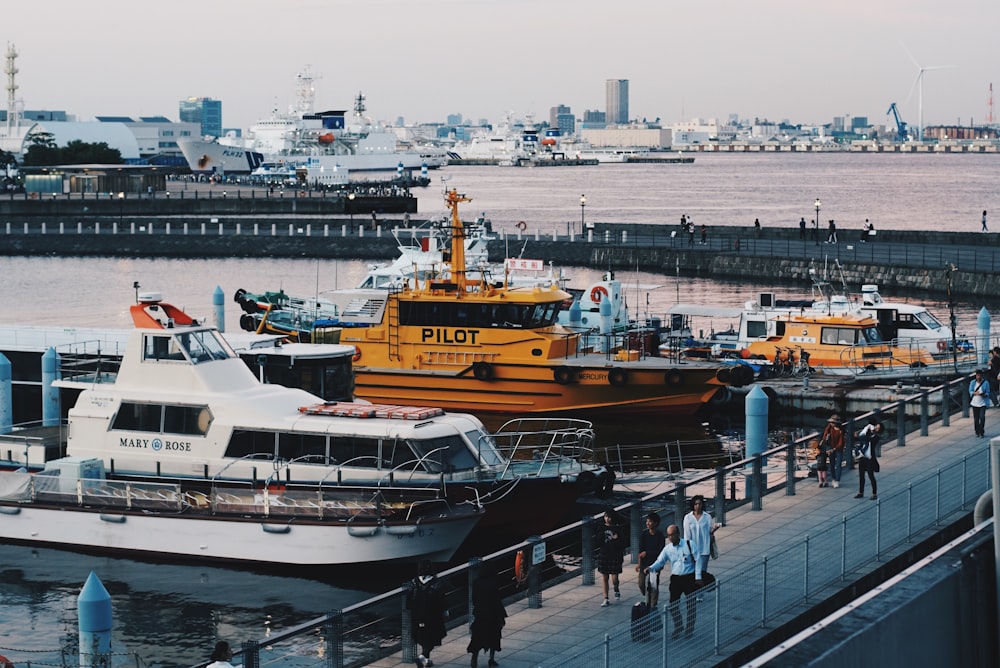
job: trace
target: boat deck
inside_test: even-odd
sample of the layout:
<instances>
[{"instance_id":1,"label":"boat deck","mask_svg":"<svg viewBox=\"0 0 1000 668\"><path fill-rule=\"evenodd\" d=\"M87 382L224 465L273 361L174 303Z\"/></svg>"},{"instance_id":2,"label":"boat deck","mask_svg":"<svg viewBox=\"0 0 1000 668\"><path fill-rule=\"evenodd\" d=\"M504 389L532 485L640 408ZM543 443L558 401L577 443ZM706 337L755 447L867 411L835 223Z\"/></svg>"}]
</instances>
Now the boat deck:
<instances>
[{"instance_id":1,"label":"boat deck","mask_svg":"<svg viewBox=\"0 0 1000 668\"><path fill-rule=\"evenodd\" d=\"M627 639L631 605L639 600L634 567L627 554L621 583L622 599L603 608L599 577L595 585L583 585L579 576L544 590L541 608L529 608L527 598L506 605L508 616L503 632L502 651L496 656L501 668L532 668L557 665L562 660L600 643L606 634ZM776 555L789 544L819 532L824 525L838 524L841 518L881 502L854 498L858 485L855 471L845 471L841 487L819 489L815 482L799 483L794 496L774 494L765 497L763 511L754 511L749 504L727 512L726 525L717 534L722 555L709 566L724 587L728 578L735 583L728 589L727 602L745 597L744 605L751 618L757 613L749 608L760 603L752 591L736 592L767 554ZM984 448L987 442L974 436L972 419L953 416L950 428L934 424L927 437L909 434L904 448L891 441L883 445L879 490L880 499L906 494L908 487L936 470L954 464L974 450ZM699 606L699 630L694 639L673 650L670 665L707 666L716 664L740 648L724 646L717 655L711 653L714 606L704 603ZM467 626L450 629L443 645L433 651L435 666L469 665ZM811 606L849 585L858 577L872 572L909 545L903 545L853 569L841 584L823 589L811 597ZM657 650L659 642L616 644L614 662L640 663L637 652ZM404 663L399 652L387 658L370 664L379 668L408 668L412 663ZM773 624L762 625L741 638L739 645L747 644L773 630ZM1000 434L1000 421L995 416L999 411L990 411L987 420L987 436ZM644 665L662 665L658 653L653 664L649 664L649 654L642 654ZM857 539L876 541L878 536L859 535ZM661 589L661 603L666 593Z\"/></svg>"}]
</instances>

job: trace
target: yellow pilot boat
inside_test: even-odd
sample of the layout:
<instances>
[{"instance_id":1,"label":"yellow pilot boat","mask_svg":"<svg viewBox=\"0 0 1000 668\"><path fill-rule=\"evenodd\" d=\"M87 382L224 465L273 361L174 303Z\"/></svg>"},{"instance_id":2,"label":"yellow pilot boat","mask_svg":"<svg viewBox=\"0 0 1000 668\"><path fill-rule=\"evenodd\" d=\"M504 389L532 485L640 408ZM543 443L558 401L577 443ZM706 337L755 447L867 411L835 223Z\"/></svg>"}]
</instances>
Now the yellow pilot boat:
<instances>
[{"instance_id":1,"label":"yellow pilot boat","mask_svg":"<svg viewBox=\"0 0 1000 668\"><path fill-rule=\"evenodd\" d=\"M405 402L476 413L531 415L558 414L615 415L685 415L694 413L725 385L746 383L752 380L714 363L677 362L660 357L644 336L598 335L576 331L555 323L560 310L573 301L571 295L555 284L511 287L508 280L492 283L485 278L466 279L464 228L457 205L471 200L453 190L445 195L451 215L450 269L428 280L412 279L402 288L332 290L323 297L337 304L341 343L355 346L356 397L376 402ZM601 346L588 346L588 337L602 336Z\"/></svg>"},{"instance_id":2,"label":"yellow pilot boat","mask_svg":"<svg viewBox=\"0 0 1000 668\"><path fill-rule=\"evenodd\" d=\"M898 345L884 340L879 332L877 322L873 317L850 313L832 314L803 313L779 316L775 320L772 334L749 343L741 354L744 358L768 360L776 367L800 367L807 364L810 370L832 375L856 376L863 373L882 375L891 372L908 372L938 364L928 349L921 345Z\"/></svg>"}]
</instances>

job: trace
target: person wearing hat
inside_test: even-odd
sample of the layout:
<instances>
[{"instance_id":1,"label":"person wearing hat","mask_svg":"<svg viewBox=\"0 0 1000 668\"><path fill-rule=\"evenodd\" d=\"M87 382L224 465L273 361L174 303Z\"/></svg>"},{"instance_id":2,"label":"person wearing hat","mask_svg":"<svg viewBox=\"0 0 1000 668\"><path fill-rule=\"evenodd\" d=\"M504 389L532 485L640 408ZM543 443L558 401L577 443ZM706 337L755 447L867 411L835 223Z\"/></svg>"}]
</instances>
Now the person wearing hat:
<instances>
[{"instance_id":1,"label":"person wearing hat","mask_svg":"<svg viewBox=\"0 0 1000 668\"><path fill-rule=\"evenodd\" d=\"M829 477L831 486L839 489L845 441L843 430L840 423L839 415L835 414L829 418L820 440L820 448L828 447L828 455Z\"/></svg>"},{"instance_id":2,"label":"person wearing hat","mask_svg":"<svg viewBox=\"0 0 1000 668\"><path fill-rule=\"evenodd\" d=\"M985 411L992 401L991 396L990 385L982 369L977 369L974 374L974 377L969 386L970 404L972 408L976 435L978 437L985 437Z\"/></svg>"}]
</instances>

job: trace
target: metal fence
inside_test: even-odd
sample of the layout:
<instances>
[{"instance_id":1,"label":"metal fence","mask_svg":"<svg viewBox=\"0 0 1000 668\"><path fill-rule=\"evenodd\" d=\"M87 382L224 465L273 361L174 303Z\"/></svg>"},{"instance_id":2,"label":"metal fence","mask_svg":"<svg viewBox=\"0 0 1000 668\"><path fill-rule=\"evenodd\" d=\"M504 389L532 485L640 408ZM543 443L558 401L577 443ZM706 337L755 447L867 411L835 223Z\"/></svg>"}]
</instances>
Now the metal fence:
<instances>
[{"instance_id":1,"label":"metal fence","mask_svg":"<svg viewBox=\"0 0 1000 668\"><path fill-rule=\"evenodd\" d=\"M879 560L894 549L973 503L989 486L988 448L985 442L956 463L915 480L903 490L880 496L878 502L843 517L841 521L782 547L705 590L698 608L698 627L692 638L670 639L667 607L659 608L660 623L652 625L649 642L633 642L630 624L625 623L574 657L562 656L545 665L597 665L615 668L655 661L660 665L681 665L718 654L729 644L790 616L796 607L818 599L825 588L842 581L858 567ZM245 641L242 652L245 668L270 666L342 668L366 665L401 651L403 663L412 663L417 655L411 638L405 586L285 631L273 632L265 639ZM527 598L529 607L540 607L547 587L579 577L584 586L595 583L594 547L598 515L438 574L446 594L451 628L468 624L472 586L484 572L497 578L506 603ZM681 523L690 491L714 500L713 515L724 524L726 511L745 504L762 511L768 494L795 495L796 482L810 475L806 450L814 434L692 478L675 480L667 490L617 507L630 526L632 564L636 562L643 516L657 510L668 523ZM960 378L895 401L875 411L886 424L886 440L904 448L908 431L926 435L929 423L939 420L946 427L953 413L969 414L967 378ZM513 570L517 551L530 550L544 542L544 561L530 568L527 586L518 589ZM855 428L867 415L846 421L847 449ZM742 486L738 495L732 493L734 483ZM941 410L931 410L932 399Z\"/></svg>"}]
</instances>

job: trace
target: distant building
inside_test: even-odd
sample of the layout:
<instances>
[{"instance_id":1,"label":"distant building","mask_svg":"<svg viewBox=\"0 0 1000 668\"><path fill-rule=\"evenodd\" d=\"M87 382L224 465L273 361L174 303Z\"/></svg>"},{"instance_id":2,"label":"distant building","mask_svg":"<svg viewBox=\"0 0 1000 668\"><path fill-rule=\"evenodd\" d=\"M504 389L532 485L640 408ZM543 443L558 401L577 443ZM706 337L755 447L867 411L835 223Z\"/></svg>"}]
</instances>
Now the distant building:
<instances>
[{"instance_id":1,"label":"distant building","mask_svg":"<svg viewBox=\"0 0 1000 668\"><path fill-rule=\"evenodd\" d=\"M222 123L222 102L211 98L203 97L192 97L179 103L179 120L184 123L199 123L201 136L221 137L223 132Z\"/></svg>"},{"instance_id":2,"label":"distant building","mask_svg":"<svg viewBox=\"0 0 1000 668\"><path fill-rule=\"evenodd\" d=\"M36 121L65 121L70 120L65 111L59 110L26 110L19 113L22 121L29 123ZM8 116L7 110L0 110L0 122L6 123Z\"/></svg>"},{"instance_id":3,"label":"distant building","mask_svg":"<svg viewBox=\"0 0 1000 668\"><path fill-rule=\"evenodd\" d=\"M672 144L672 133L670 129L644 127L620 126L615 127L588 129L584 127L581 131L581 139L594 147L600 147L654 149L669 149Z\"/></svg>"},{"instance_id":4,"label":"distant building","mask_svg":"<svg viewBox=\"0 0 1000 668\"><path fill-rule=\"evenodd\" d=\"M622 79L610 79L606 81L606 118L608 124L629 124L628 80Z\"/></svg>"},{"instance_id":5,"label":"distant building","mask_svg":"<svg viewBox=\"0 0 1000 668\"><path fill-rule=\"evenodd\" d=\"M582 119L582 128L604 128L607 124L607 117L605 112L596 110L588 110L584 112Z\"/></svg>"},{"instance_id":6,"label":"distant building","mask_svg":"<svg viewBox=\"0 0 1000 668\"><path fill-rule=\"evenodd\" d=\"M459 126L463 124L463 118L462 114L449 114L446 118L446 124L448 125Z\"/></svg>"},{"instance_id":7,"label":"distant building","mask_svg":"<svg viewBox=\"0 0 1000 668\"><path fill-rule=\"evenodd\" d=\"M566 136L575 134L575 116L573 115L570 107L565 105L558 105L550 109L549 120L549 127L559 129L561 135Z\"/></svg>"}]
</instances>

